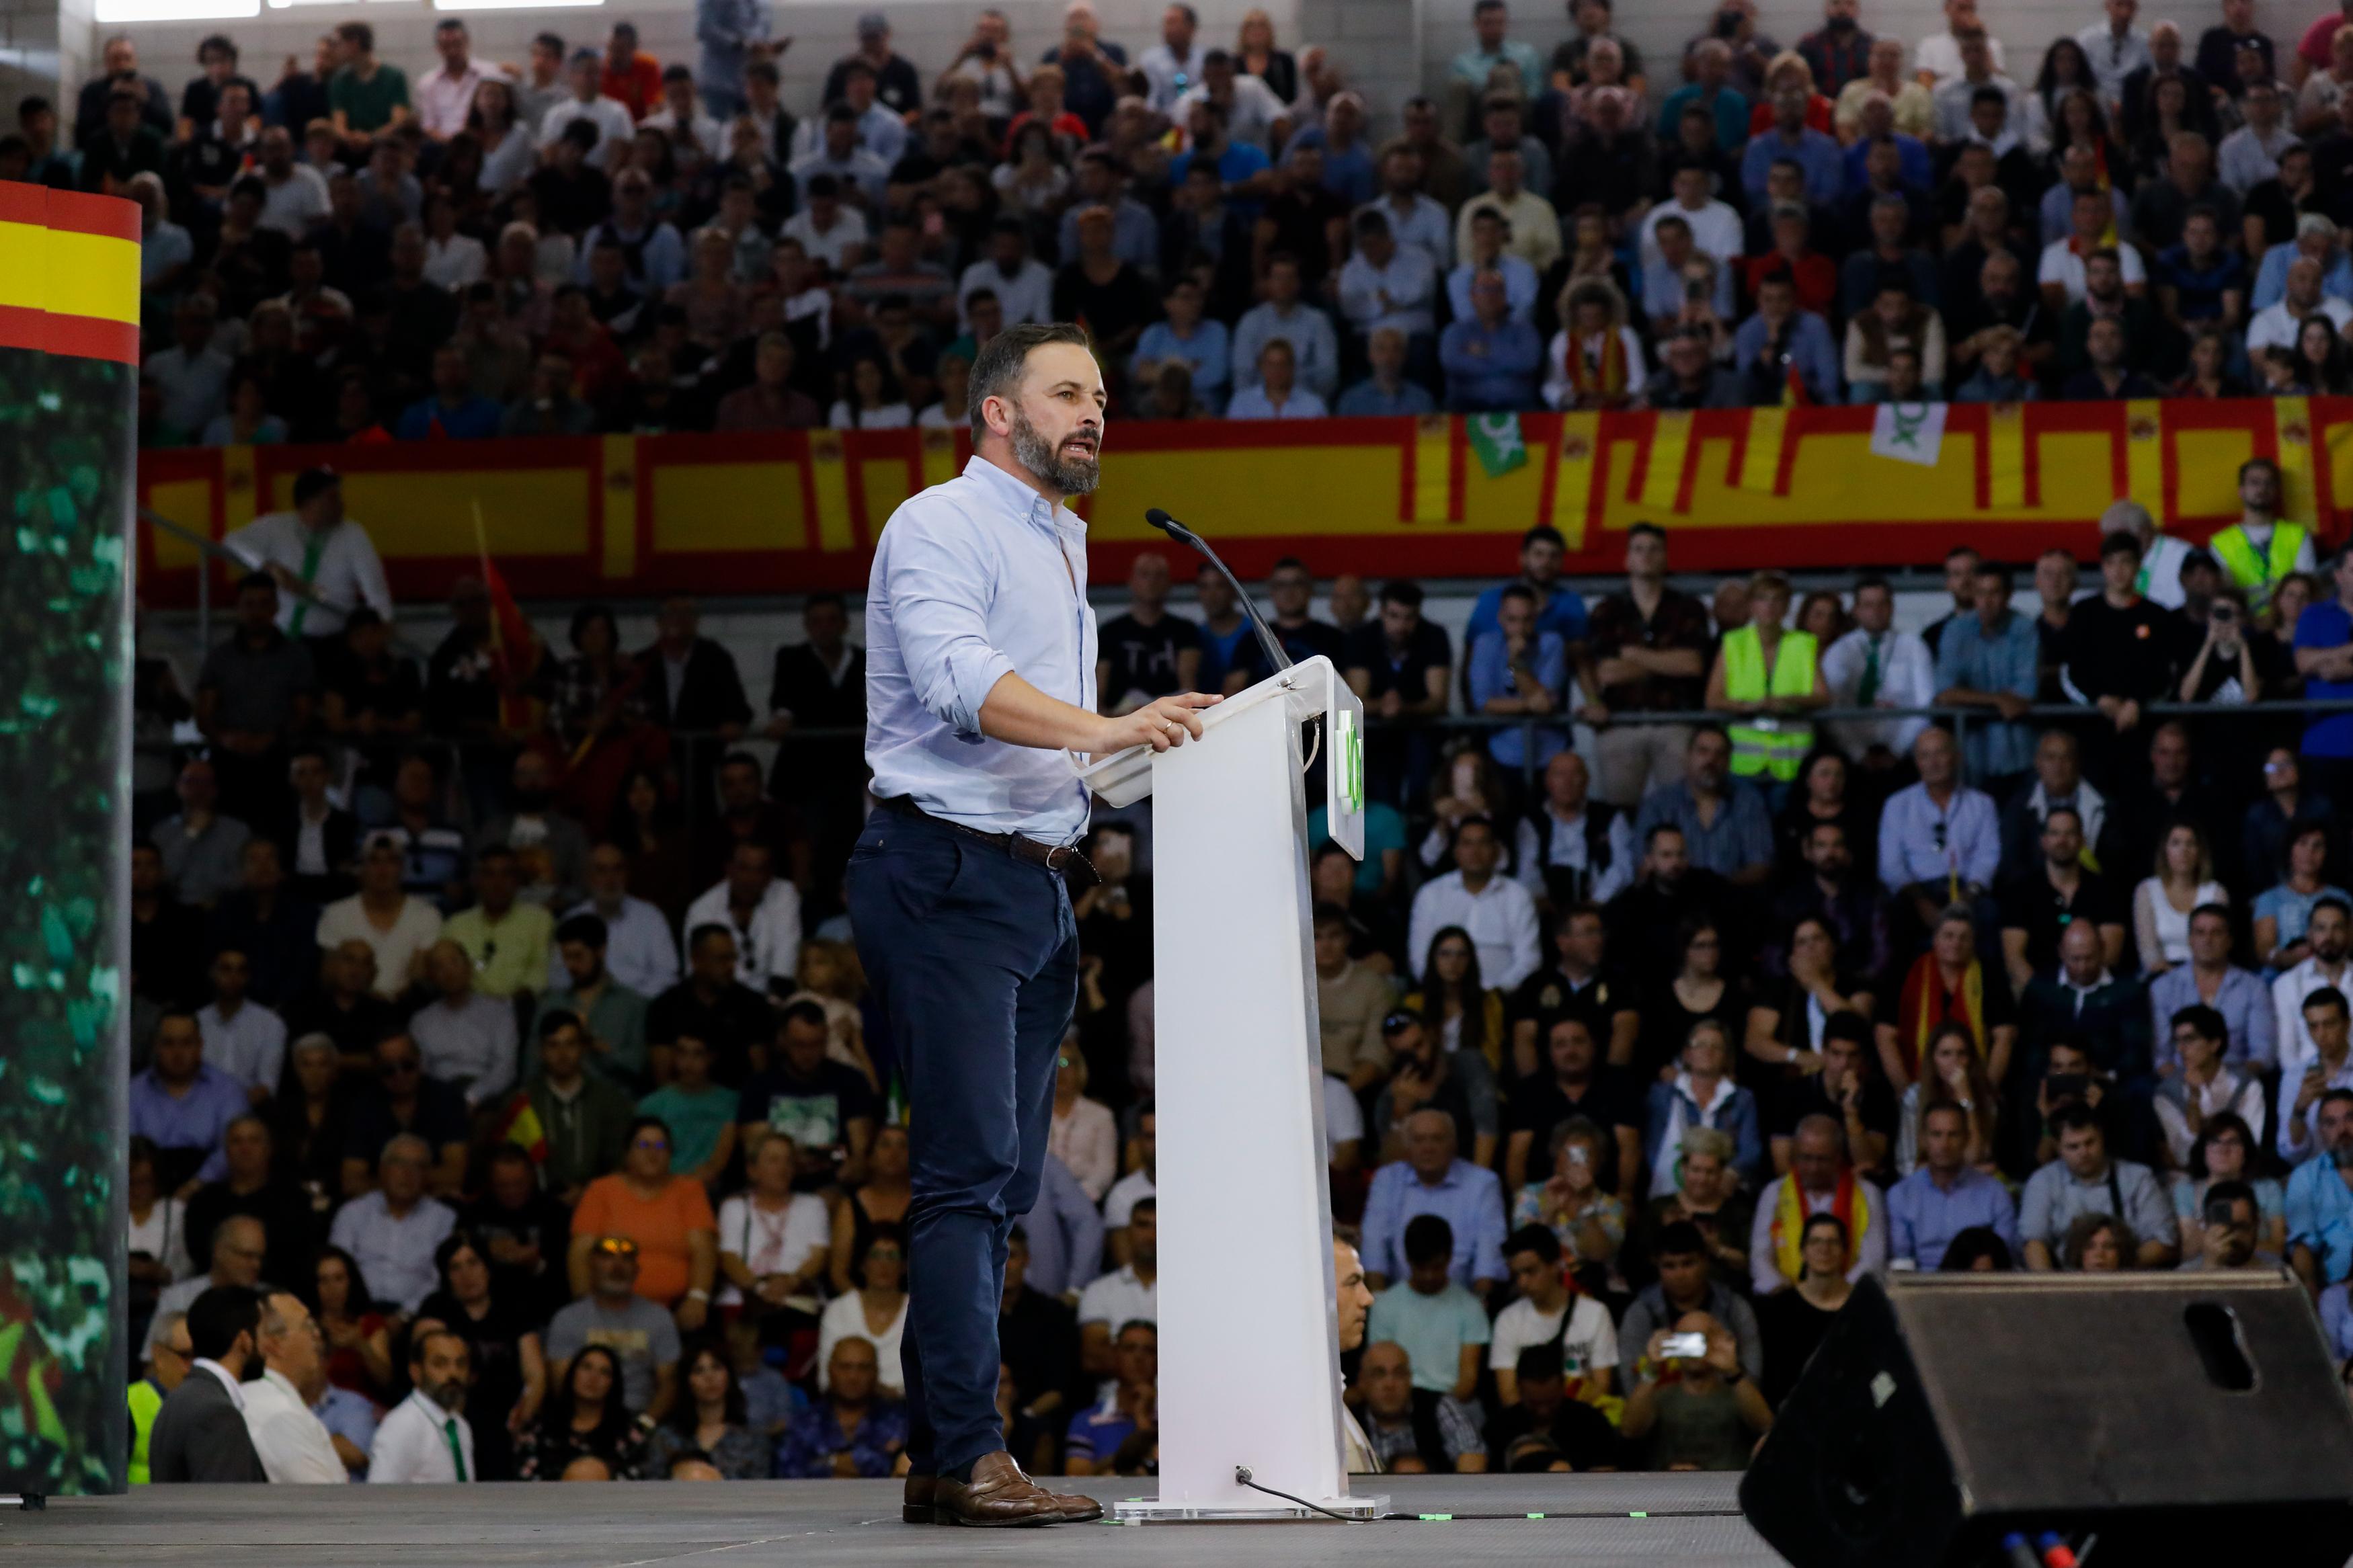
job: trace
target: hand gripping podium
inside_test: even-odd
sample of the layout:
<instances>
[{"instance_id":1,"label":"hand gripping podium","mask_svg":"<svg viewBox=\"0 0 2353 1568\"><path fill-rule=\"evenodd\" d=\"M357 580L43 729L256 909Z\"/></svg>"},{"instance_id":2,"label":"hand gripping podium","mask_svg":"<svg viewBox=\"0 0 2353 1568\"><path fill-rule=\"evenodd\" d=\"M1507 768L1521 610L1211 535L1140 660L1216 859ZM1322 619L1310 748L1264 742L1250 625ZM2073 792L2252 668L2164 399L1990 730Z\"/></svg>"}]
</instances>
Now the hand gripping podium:
<instances>
[{"instance_id":1,"label":"hand gripping podium","mask_svg":"<svg viewBox=\"0 0 2353 1568\"><path fill-rule=\"evenodd\" d=\"M1363 858L1362 704L1327 658L1317 656L1203 711L1203 737L1161 753L1139 747L1095 762L1082 776L1114 807L1153 795L1155 979L1160 1467L1158 1498L1116 1503L1121 1521L1313 1517L1308 1510L1239 1484L1238 1467L1261 1484L1345 1516L1377 1517L1386 1498L1351 1498L1345 1467L1317 1001L1314 974L1303 768L1323 766L1330 834L1353 855ZM1322 722L1303 742L1303 720Z\"/></svg>"}]
</instances>

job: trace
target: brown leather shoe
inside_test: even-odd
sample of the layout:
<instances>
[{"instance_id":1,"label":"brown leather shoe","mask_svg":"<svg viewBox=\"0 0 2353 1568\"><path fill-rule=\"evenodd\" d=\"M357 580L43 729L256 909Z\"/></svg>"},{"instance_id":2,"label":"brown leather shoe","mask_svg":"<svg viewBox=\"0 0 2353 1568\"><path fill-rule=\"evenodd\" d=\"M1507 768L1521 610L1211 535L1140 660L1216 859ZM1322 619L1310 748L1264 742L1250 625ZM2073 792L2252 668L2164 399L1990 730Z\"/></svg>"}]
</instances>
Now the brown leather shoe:
<instances>
[{"instance_id":1,"label":"brown leather shoe","mask_svg":"<svg viewBox=\"0 0 2353 1568\"><path fill-rule=\"evenodd\" d=\"M1060 1518L1062 1522L1085 1523L1099 1521L1103 1517L1103 1506L1091 1498L1076 1494L1049 1493L1060 1510Z\"/></svg>"},{"instance_id":2,"label":"brown leather shoe","mask_svg":"<svg viewBox=\"0 0 2353 1568\"><path fill-rule=\"evenodd\" d=\"M986 1527L1029 1526L1061 1522L1065 1517L1062 1502L1030 1481L1008 1453L999 1449L975 1461L969 1482L940 1476L934 1488L934 1521L939 1524Z\"/></svg>"},{"instance_id":3,"label":"brown leather shoe","mask_svg":"<svg viewBox=\"0 0 2353 1568\"><path fill-rule=\"evenodd\" d=\"M905 1478L902 1508L902 1521L913 1524L930 1524L934 1522L935 1513L934 1502L936 1483L936 1477L911 1473Z\"/></svg>"}]
</instances>

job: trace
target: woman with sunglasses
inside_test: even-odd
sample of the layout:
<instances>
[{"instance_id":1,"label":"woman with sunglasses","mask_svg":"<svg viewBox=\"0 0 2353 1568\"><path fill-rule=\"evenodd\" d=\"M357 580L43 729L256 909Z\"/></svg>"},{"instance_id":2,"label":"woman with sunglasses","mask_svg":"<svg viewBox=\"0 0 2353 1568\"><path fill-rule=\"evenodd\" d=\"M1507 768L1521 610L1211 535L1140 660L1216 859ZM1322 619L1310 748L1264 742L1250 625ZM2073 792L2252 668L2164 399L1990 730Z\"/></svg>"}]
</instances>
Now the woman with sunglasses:
<instances>
[{"instance_id":1,"label":"woman with sunglasses","mask_svg":"<svg viewBox=\"0 0 2353 1568\"><path fill-rule=\"evenodd\" d=\"M670 1171L671 1138L666 1123L655 1117L639 1116L630 1124L621 1169L590 1182L574 1215L568 1269L575 1294L587 1292L591 1255L599 1237L625 1237L638 1247L638 1295L673 1311L681 1332L693 1332L703 1326L717 1275L717 1226L702 1184Z\"/></svg>"}]
</instances>

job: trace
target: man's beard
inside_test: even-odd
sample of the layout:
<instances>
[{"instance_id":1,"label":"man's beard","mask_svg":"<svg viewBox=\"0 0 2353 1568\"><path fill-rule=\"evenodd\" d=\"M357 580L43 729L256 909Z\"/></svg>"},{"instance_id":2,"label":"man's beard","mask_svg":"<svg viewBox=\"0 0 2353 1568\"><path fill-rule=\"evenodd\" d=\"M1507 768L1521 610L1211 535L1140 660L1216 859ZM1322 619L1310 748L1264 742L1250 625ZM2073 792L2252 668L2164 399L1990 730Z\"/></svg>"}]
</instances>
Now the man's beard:
<instances>
[{"instance_id":1,"label":"man's beard","mask_svg":"<svg viewBox=\"0 0 2353 1568\"><path fill-rule=\"evenodd\" d=\"M2353 1170L2353 1141L2332 1145L2328 1152L2332 1163L2337 1170Z\"/></svg>"},{"instance_id":2,"label":"man's beard","mask_svg":"<svg viewBox=\"0 0 2353 1568\"><path fill-rule=\"evenodd\" d=\"M452 1380L442 1384L427 1384L420 1385L421 1390L431 1403L453 1414L462 1410L467 1388L462 1381Z\"/></svg>"},{"instance_id":3,"label":"man's beard","mask_svg":"<svg viewBox=\"0 0 2353 1568\"><path fill-rule=\"evenodd\" d=\"M1091 494L1100 480L1100 466L1098 457L1065 458L1060 449L1050 444L1017 405L1010 407L1011 427L1008 438L1015 458L1042 484L1069 498Z\"/></svg>"}]
</instances>

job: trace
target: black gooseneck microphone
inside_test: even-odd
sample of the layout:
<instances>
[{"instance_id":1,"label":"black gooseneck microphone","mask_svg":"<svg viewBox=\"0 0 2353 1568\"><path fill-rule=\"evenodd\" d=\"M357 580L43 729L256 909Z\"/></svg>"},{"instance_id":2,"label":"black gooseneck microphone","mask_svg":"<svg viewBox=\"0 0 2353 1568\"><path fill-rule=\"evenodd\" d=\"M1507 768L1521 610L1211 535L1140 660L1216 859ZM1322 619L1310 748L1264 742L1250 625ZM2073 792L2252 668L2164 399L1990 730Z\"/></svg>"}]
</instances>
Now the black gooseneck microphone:
<instances>
[{"instance_id":1,"label":"black gooseneck microphone","mask_svg":"<svg viewBox=\"0 0 2353 1568\"><path fill-rule=\"evenodd\" d=\"M1261 647L1270 659L1272 671L1282 671L1293 668L1294 661L1287 655L1268 622L1264 619L1247 591L1214 551L1206 542L1164 510L1153 507L1144 514L1147 523L1199 553L1228 581L1236 593L1240 605L1255 631Z\"/></svg>"}]
</instances>

